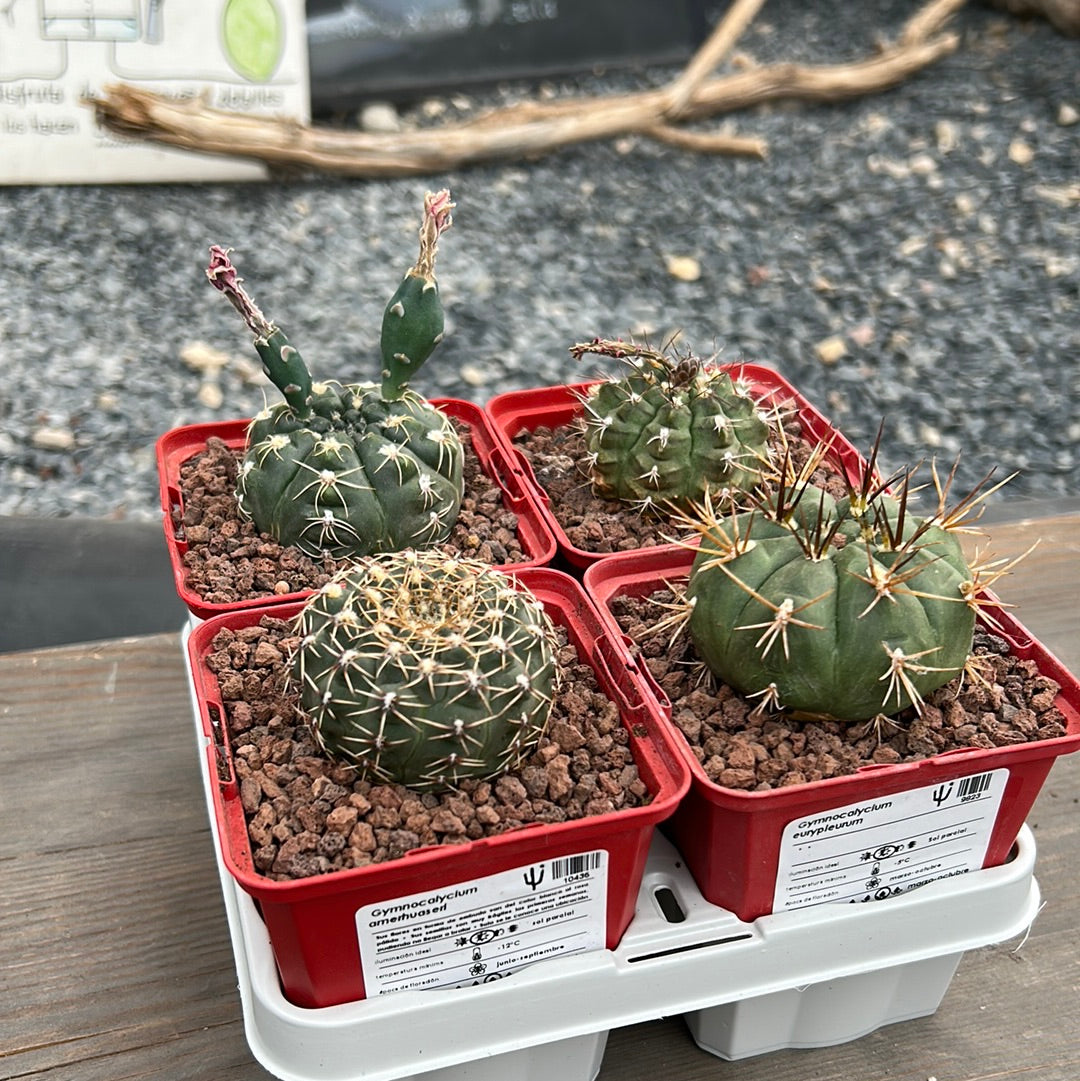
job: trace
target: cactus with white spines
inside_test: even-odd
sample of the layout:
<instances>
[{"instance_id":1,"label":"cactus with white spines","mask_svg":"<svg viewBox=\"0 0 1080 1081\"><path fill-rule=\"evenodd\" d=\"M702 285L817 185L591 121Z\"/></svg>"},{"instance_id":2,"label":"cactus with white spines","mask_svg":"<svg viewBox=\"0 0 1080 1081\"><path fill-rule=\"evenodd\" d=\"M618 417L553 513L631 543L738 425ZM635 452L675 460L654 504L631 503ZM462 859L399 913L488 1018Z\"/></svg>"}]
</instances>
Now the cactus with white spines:
<instances>
[{"instance_id":1,"label":"cactus with white spines","mask_svg":"<svg viewBox=\"0 0 1080 1081\"><path fill-rule=\"evenodd\" d=\"M299 644L292 658L292 679L299 692L301 708L325 753L354 765L370 780L433 790L455 787L466 778L489 778L518 765L539 741L550 714L557 679L555 630L540 601L487 564L428 551L409 550L368 557L342 571L310 599L298 617Z\"/></svg>"},{"instance_id":2,"label":"cactus with white spines","mask_svg":"<svg viewBox=\"0 0 1080 1081\"><path fill-rule=\"evenodd\" d=\"M239 511L262 532L311 554L344 558L403 548L432 546L446 541L457 518L463 494L463 451L451 420L406 385L443 336L443 315L434 269L438 237L451 225L449 192L425 196L419 256L385 308L381 334L382 383L315 383L305 362L280 329L265 317L245 291L225 249L213 245L207 277L245 319L267 374L285 400L259 412L250 425L236 487Z\"/></svg>"},{"instance_id":3,"label":"cactus with white spines","mask_svg":"<svg viewBox=\"0 0 1080 1081\"><path fill-rule=\"evenodd\" d=\"M638 343L606 339L572 345L571 355L598 354L626 361L628 372L591 385L582 398L587 456L586 464L594 493L602 498L629 502L646 511L684 510L704 500L708 492L752 490L768 460L769 423L747 391L722 368L709 366L694 355L674 356Z\"/></svg>"}]
</instances>

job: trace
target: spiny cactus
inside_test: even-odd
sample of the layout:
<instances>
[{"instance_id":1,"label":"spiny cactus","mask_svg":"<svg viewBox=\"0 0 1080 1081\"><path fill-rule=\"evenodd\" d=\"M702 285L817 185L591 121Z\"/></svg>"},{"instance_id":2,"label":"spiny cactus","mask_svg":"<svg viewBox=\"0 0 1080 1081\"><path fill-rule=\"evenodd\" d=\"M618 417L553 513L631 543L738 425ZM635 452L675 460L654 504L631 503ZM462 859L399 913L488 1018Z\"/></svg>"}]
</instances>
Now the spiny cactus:
<instances>
[{"instance_id":1,"label":"spiny cactus","mask_svg":"<svg viewBox=\"0 0 1080 1081\"><path fill-rule=\"evenodd\" d=\"M710 367L694 355L671 356L643 345L601 338L570 347L575 359L590 352L627 361L629 372L592 385L583 398L587 462L594 493L603 498L631 502L645 510L685 509L703 500L707 491L748 491L757 483L763 463L767 462L769 425L751 396L722 369Z\"/></svg>"},{"instance_id":2,"label":"spiny cactus","mask_svg":"<svg viewBox=\"0 0 1080 1081\"><path fill-rule=\"evenodd\" d=\"M839 501L802 480L758 498L755 510L718 514L709 509L697 524L702 542L691 569L684 613L697 654L714 674L764 708L780 708L856 722L923 706L924 696L960 674L968 662L977 610L989 603L982 591L1005 571L969 566L956 535L969 524L968 513L981 497L976 492L950 509L945 504L952 475L944 486L933 469L939 505L931 516L919 517L908 507L913 473L904 475L894 496L873 475L872 458L863 478Z\"/></svg>"},{"instance_id":3,"label":"spiny cactus","mask_svg":"<svg viewBox=\"0 0 1080 1081\"><path fill-rule=\"evenodd\" d=\"M549 716L556 679L554 629L539 600L513 585L507 576L477 561L411 550L368 557L342 571L308 601L298 618L299 645L292 659L292 674L304 711L322 748L332 756L353 763L372 780L430 789L453 787L467 777L486 778L515 766L538 742Z\"/></svg>"},{"instance_id":4,"label":"spiny cactus","mask_svg":"<svg viewBox=\"0 0 1080 1081\"><path fill-rule=\"evenodd\" d=\"M438 236L451 225L449 192L426 195L420 235L420 255L385 308L381 335L382 383L315 383L302 357L278 327L266 318L245 291L225 249L213 245L207 278L245 318L266 372L286 400L259 412L249 427L237 484L238 509L262 531L311 555L328 554L336 558L363 556L374 552L435 545L447 539L459 513L463 491L463 452L451 421L406 384L442 338L443 316L434 267Z\"/></svg>"}]
</instances>

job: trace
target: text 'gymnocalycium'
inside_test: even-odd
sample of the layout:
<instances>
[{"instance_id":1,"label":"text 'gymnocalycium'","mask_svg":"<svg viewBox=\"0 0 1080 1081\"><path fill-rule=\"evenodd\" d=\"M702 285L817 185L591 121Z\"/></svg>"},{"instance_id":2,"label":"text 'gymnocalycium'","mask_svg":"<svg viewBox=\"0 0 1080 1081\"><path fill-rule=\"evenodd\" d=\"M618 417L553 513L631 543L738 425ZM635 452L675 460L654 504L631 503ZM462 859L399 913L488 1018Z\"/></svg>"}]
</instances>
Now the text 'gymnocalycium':
<instances>
[{"instance_id":1,"label":"text 'gymnocalycium'","mask_svg":"<svg viewBox=\"0 0 1080 1081\"><path fill-rule=\"evenodd\" d=\"M419 255L385 308L381 332L382 383L314 382L306 364L280 328L267 319L244 290L226 249L213 245L207 278L245 318L266 373L286 400L263 410L250 424L236 488L239 510L263 533L312 555L327 554L339 558L438 544L447 539L457 518L463 494L463 452L451 420L406 385L443 337L443 313L434 267L438 238L452 223L449 191L425 196Z\"/></svg>"}]
</instances>

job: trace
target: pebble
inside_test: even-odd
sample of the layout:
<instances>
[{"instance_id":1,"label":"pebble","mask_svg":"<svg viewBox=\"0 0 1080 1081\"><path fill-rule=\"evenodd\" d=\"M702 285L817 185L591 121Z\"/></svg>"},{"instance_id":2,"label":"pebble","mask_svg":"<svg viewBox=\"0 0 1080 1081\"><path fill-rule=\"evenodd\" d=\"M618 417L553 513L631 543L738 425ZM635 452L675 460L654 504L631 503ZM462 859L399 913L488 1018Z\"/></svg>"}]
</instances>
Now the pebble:
<instances>
[{"instance_id":1,"label":"pebble","mask_svg":"<svg viewBox=\"0 0 1080 1081\"><path fill-rule=\"evenodd\" d=\"M32 444L39 449L57 451L71 450L75 445L75 435L69 428L49 427L41 427L34 431L32 437Z\"/></svg>"},{"instance_id":2,"label":"pebble","mask_svg":"<svg viewBox=\"0 0 1080 1081\"><path fill-rule=\"evenodd\" d=\"M359 123L361 128L366 131L376 133L395 133L402 130L402 122L398 111L392 104L385 102L371 102L362 108L359 115Z\"/></svg>"},{"instance_id":3,"label":"pebble","mask_svg":"<svg viewBox=\"0 0 1080 1081\"><path fill-rule=\"evenodd\" d=\"M1034 160L1034 152L1028 143L1020 139L1015 139L1009 144L1008 153L1010 160L1019 165L1024 166L1028 165Z\"/></svg>"},{"instance_id":4,"label":"pebble","mask_svg":"<svg viewBox=\"0 0 1080 1081\"><path fill-rule=\"evenodd\" d=\"M1058 109L1056 120L1058 124L1063 127L1072 126L1080 122L1080 110L1070 104L1064 103Z\"/></svg>"},{"instance_id":5,"label":"pebble","mask_svg":"<svg viewBox=\"0 0 1080 1081\"><path fill-rule=\"evenodd\" d=\"M847 354L847 348L843 338L839 336L832 336L818 342L815 346L815 353L822 364L829 366L835 365L843 357Z\"/></svg>"},{"instance_id":6,"label":"pebble","mask_svg":"<svg viewBox=\"0 0 1080 1081\"><path fill-rule=\"evenodd\" d=\"M674 279L685 282L695 282L700 279L702 271L700 262L695 257L680 255L668 255L665 260L668 273Z\"/></svg>"},{"instance_id":7,"label":"pebble","mask_svg":"<svg viewBox=\"0 0 1080 1081\"><path fill-rule=\"evenodd\" d=\"M909 168L914 175L921 176L928 176L936 172L938 168L938 163L929 153L918 153L911 158L909 162Z\"/></svg>"},{"instance_id":8,"label":"pebble","mask_svg":"<svg viewBox=\"0 0 1080 1081\"><path fill-rule=\"evenodd\" d=\"M488 373L477 365L467 364L460 369L460 375L462 379L468 386L475 387L480 387L485 385L490 381Z\"/></svg>"},{"instance_id":9,"label":"pebble","mask_svg":"<svg viewBox=\"0 0 1080 1081\"><path fill-rule=\"evenodd\" d=\"M184 346L180 352L180 357L183 363L191 370L206 375L214 375L229 364L230 359L228 354L201 341L197 341Z\"/></svg>"},{"instance_id":10,"label":"pebble","mask_svg":"<svg viewBox=\"0 0 1080 1081\"><path fill-rule=\"evenodd\" d=\"M959 144L959 134L956 124L948 120L939 120L935 125L935 139L938 150L943 153L949 153L956 149Z\"/></svg>"},{"instance_id":11,"label":"pebble","mask_svg":"<svg viewBox=\"0 0 1080 1081\"><path fill-rule=\"evenodd\" d=\"M224 400L224 393L217 382L208 380L200 384L196 396L199 403L212 410L220 410Z\"/></svg>"}]
</instances>

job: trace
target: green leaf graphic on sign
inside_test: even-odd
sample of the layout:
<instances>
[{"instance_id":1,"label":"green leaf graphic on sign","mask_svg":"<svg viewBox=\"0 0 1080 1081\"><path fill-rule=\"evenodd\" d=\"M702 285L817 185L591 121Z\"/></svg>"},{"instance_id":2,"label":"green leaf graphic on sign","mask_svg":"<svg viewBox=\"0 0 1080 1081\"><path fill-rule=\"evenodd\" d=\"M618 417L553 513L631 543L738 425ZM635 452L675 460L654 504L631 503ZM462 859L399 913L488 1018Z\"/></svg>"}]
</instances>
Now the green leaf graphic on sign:
<instances>
[{"instance_id":1,"label":"green leaf graphic on sign","mask_svg":"<svg viewBox=\"0 0 1080 1081\"><path fill-rule=\"evenodd\" d=\"M224 10L222 26L224 48L230 63L237 72L252 81L261 82L269 79L279 63L283 49L283 24L274 0L228 0Z\"/></svg>"}]
</instances>

